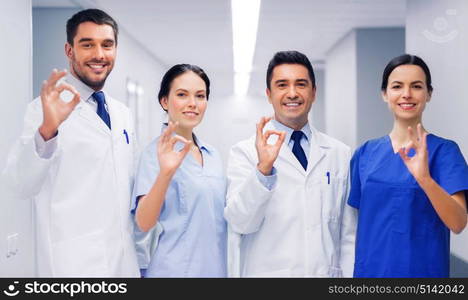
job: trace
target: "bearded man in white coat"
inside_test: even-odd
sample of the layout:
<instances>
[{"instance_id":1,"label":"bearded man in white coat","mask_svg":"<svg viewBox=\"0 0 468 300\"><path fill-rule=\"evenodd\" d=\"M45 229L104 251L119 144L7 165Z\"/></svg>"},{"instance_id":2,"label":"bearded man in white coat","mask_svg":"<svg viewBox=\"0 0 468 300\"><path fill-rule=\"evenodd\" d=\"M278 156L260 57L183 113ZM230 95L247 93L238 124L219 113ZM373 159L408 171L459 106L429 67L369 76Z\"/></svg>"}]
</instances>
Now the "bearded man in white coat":
<instances>
[{"instance_id":1,"label":"bearded man in white coat","mask_svg":"<svg viewBox=\"0 0 468 300\"><path fill-rule=\"evenodd\" d=\"M109 96L103 89L106 78L113 68L116 55L118 30L116 22L102 10L88 9L76 13L67 21L67 41L64 51L69 61L70 73L54 70L48 79L43 83L40 96L28 105L21 137L10 153L4 175L19 194L33 200L35 218L37 275L43 277L138 277L139 273L132 235L132 225L130 211L130 200L134 158L133 124L127 107Z\"/></svg>"},{"instance_id":2,"label":"bearded man in white coat","mask_svg":"<svg viewBox=\"0 0 468 300\"><path fill-rule=\"evenodd\" d=\"M274 118L262 118L257 125L256 135L233 146L231 150L227 169L229 185L224 215L229 225L228 261L229 275L247 277L351 277L353 273L356 220L356 210L347 205L350 147L316 130L307 119L316 93L315 77L312 66L305 55L296 51L283 51L275 54L268 66L266 95L274 110Z\"/></svg>"}]
</instances>

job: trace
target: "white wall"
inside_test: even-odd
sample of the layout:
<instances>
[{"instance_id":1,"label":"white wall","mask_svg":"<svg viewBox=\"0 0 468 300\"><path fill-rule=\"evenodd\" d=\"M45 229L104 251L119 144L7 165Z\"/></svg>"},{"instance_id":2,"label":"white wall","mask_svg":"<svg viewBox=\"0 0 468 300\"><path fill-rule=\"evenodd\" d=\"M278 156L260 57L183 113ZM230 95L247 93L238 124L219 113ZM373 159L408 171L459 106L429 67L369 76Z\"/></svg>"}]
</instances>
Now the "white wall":
<instances>
[{"instance_id":1,"label":"white wall","mask_svg":"<svg viewBox=\"0 0 468 300\"><path fill-rule=\"evenodd\" d=\"M424 124L429 131L446 138L456 141L464 154L466 161L468 157L468 91L467 87L468 53L468 1L464 0L441 1L435 0L409 0L407 3L406 52L421 56L430 67L434 90L431 102L427 105L424 117ZM452 243L451 248L453 253L468 262L468 228L463 233L459 235L452 235Z\"/></svg>"},{"instance_id":2,"label":"white wall","mask_svg":"<svg viewBox=\"0 0 468 300\"><path fill-rule=\"evenodd\" d=\"M0 89L2 93L2 108L0 112L0 126L2 130L2 137L0 141L0 170L3 170L9 150L21 131L24 112L27 104L31 98L32 74L31 1L27 0L20 1L14 0L1 0L0 5L0 65L2 69L0 73ZM5 186L4 181L0 181L0 277L23 277L34 276L34 248L32 228L32 209L30 201L21 201ZM7 235L18 234L17 254L7 258Z\"/></svg>"},{"instance_id":3,"label":"white wall","mask_svg":"<svg viewBox=\"0 0 468 300\"><path fill-rule=\"evenodd\" d=\"M354 148L356 146L357 132L357 77L356 32L353 30L331 48L327 54L326 59L325 84L325 111L326 121L325 131L329 135L340 140L346 144Z\"/></svg>"}]
</instances>

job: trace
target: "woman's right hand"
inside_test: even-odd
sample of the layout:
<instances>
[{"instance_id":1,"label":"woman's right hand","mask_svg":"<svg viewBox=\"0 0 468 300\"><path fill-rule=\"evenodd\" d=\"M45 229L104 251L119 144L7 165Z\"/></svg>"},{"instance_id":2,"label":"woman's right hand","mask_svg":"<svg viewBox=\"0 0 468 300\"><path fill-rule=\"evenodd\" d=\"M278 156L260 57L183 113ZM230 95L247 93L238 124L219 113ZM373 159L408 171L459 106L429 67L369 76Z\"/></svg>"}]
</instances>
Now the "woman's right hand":
<instances>
[{"instance_id":1,"label":"woman's right hand","mask_svg":"<svg viewBox=\"0 0 468 300\"><path fill-rule=\"evenodd\" d=\"M178 123L169 122L168 127L164 131L160 137L158 143L158 149L157 154L161 173L169 175L173 175L181 164L183 160L189 151L192 145L192 141L186 139L178 135L172 135L178 125ZM182 150L178 151L174 150L174 145L179 141L185 144Z\"/></svg>"}]
</instances>

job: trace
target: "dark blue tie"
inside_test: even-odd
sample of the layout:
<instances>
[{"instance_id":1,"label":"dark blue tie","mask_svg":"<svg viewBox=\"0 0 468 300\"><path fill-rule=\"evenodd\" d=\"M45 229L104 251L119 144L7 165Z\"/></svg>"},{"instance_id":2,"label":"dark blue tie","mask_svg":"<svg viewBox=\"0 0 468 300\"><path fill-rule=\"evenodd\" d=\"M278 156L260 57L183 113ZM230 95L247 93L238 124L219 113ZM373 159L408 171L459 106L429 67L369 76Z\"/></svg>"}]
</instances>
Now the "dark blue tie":
<instances>
[{"instance_id":1,"label":"dark blue tie","mask_svg":"<svg viewBox=\"0 0 468 300\"><path fill-rule=\"evenodd\" d=\"M110 117L105 107L105 97L103 92L101 91L93 93L92 97L96 100L97 104L97 113L100 117L106 124L109 128L110 130L111 128L111 126Z\"/></svg>"},{"instance_id":2,"label":"dark blue tie","mask_svg":"<svg viewBox=\"0 0 468 300\"><path fill-rule=\"evenodd\" d=\"M292 151L293 153L296 157L305 170L307 169L307 159L304 151L301 145L301 139L303 135L303 131L294 131L291 136L291 140L295 141L294 142Z\"/></svg>"}]
</instances>

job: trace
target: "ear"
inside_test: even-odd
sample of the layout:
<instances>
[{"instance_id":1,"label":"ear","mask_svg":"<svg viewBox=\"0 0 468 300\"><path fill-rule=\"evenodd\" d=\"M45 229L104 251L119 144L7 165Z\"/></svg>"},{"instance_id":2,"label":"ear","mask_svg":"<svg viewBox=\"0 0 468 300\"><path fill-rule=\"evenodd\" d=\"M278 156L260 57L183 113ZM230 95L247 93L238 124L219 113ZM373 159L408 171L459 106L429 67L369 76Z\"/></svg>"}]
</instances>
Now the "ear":
<instances>
[{"instance_id":1,"label":"ear","mask_svg":"<svg viewBox=\"0 0 468 300\"><path fill-rule=\"evenodd\" d=\"M167 96L166 96L162 98L160 102L161 104L161 105L166 112L168 111L168 100Z\"/></svg>"},{"instance_id":2,"label":"ear","mask_svg":"<svg viewBox=\"0 0 468 300\"><path fill-rule=\"evenodd\" d=\"M382 91L381 94L382 98L384 102L388 103L388 99L386 91Z\"/></svg>"},{"instance_id":3,"label":"ear","mask_svg":"<svg viewBox=\"0 0 468 300\"><path fill-rule=\"evenodd\" d=\"M314 103L316 99L316 86L314 86L312 90L312 103Z\"/></svg>"},{"instance_id":4,"label":"ear","mask_svg":"<svg viewBox=\"0 0 468 300\"><path fill-rule=\"evenodd\" d=\"M65 53L68 58L71 59L73 55L73 46L71 45L67 42L66 44L65 42Z\"/></svg>"},{"instance_id":5,"label":"ear","mask_svg":"<svg viewBox=\"0 0 468 300\"><path fill-rule=\"evenodd\" d=\"M270 98L271 94L271 92L269 88L266 88L266 94L269 102L271 105L272 102Z\"/></svg>"},{"instance_id":6,"label":"ear","mask_svg":"<svg viewBox=\"0 0 468 300\"><path fill-rule=\"evenodd\" d=\"M429 93L428 91L428 96L426 102L430 102L432 95L432 91L430 91Z\"/></svg>"}]
</instances>

